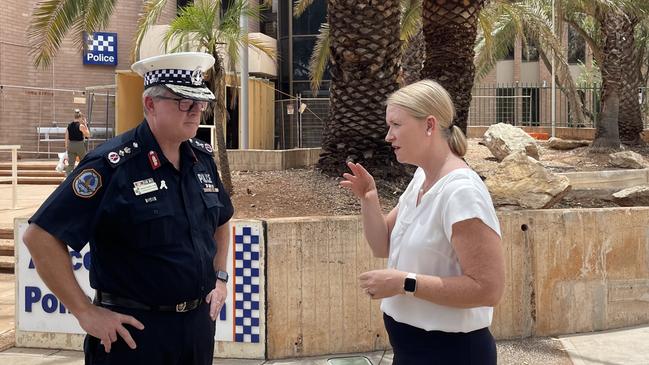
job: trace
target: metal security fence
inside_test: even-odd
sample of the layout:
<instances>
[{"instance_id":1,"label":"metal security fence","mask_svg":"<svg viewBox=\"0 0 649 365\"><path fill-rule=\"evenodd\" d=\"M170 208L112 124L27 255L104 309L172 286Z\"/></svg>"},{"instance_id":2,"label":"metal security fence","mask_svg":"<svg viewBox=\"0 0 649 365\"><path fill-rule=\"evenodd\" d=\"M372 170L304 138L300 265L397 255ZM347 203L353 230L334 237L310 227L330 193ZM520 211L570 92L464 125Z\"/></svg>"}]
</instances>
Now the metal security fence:
<instances>
[{"instance_id":1,"label":"metal security fence","mask_svg":"<svg viewBox=\"0 0 649 365\"><path fill-rule=\"evenodd\" d=\"M275 122L276 138L275 145L277 149L304 148L317 147L321 146L324 127L329 119L329 98L303 98L299 97L289 99L277 100L275 104L275 112L276 118Z\"/></svg>"},{"instance_id":2,"label":"metal security fence","mask_svg":"<svg viewBox=\"0 0 649 365\"><path fill-rule=\"evenodd\" d=\"M486 126L503 122L518 126L529 126L552 127L552 88L544 84L531 84L516 83L510 84L478 85L473 90L471 107L469 113L468 126ZM561 88L556 88L556 102L555 121L557 127L580 128L594 128L597 124L601 108L601 85L596 84L578 85L577 92L582 103L582 109L585 119L582 123L577 123L571 116L571 105L565 92ZM647 88L643 87L638 89L638 96L643 108L643 121L645 128L649 127L647 92Z\"/></svg>"},{"instance_id":3,"label":"metal security fence","mask_svg":"<svg viewBox=\"0 0 649 365\"><path fill-rule=\"evenodd\" d=\"M518 126L531 126L552 127L552 88L544 84L535 84L515 83L511 84L477 85L473 90L471 107L469 113L468 126L487 126L497 123L506 123ZM588 86L582 85L577 90L583 104L582 111L587 119L579 125L571 119L571 106L565 93L560 89L556 88L556 126L577 128L584 127L595 127L600 109L600 85L592 85Z\"/></svg>"},{"instance_id":4,"label":"metal security fence","mask_svg":"<svg viewBox=\"0 0 649 365\"><path fill-rule=\"evenodd\" d=\"M487 126L501 122L519 126L552 127L552 88L544 84L532 84L514 83L510 84L476 85L473 90L468 122L468 126ZM276 148L283 149L302 147L320 147L323 130L329 118L329 98L298 98L276 100ZM556 88L556 127L581 128L595 128L601 109L601 84L578 85L578 94L582 102L582 111L586 120L582 123L576 123L571 116L571 104L562 89ZM637 93L642 106L642 116L645 129L649 128L649 90L643 86ZM300 106L304 111L300 114Z\"/></svg>"}]
</instances>

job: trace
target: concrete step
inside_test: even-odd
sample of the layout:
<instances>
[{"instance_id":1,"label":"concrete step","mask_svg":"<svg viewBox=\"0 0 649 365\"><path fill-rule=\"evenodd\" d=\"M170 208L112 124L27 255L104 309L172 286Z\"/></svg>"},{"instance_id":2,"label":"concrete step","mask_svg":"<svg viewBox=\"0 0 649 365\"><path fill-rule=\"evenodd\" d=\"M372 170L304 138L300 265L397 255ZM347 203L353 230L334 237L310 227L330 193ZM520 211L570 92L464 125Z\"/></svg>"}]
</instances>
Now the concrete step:
<instances>
[{"instance_id":1,"label":"concrete step","mask_svg":"<svg viewBox=\"0 0 649 365\"><path fill-rule=\"evenodd\" d=\"M18 170L17 173L19 178L22 177L60 177L65 175L56 171L52 167L52 170ZM8 177L12 176L11 171L7 170L0 170L0 177Z\"/></svg>"},{"instance_id":2,"label":"concrete step","mask_svg":"<svg viewBox=\"0 0 649 365\"><path fill-rule=\"evenodd\" d=\"M47 160L18 161L17 166L17 170L42 170L53 171L57 164L58 160L47 159ZM5 171L11 171L11 162L0 162L0 170Z\"/></svg>"},{"instance_id":3,"label":"concrete step","mask_svg":"<svg viewBox=\"0 0 649 365\"><path fill-rule=\"evenodd\" d=\"M14 240L12 239L0 239L0 256L14 256Z\"/></svg>"},{"instance_id":4,"label":"concrete step","mask_svg":"<svg viewBox=\"0 0 649 365\"><path fill-rule=\"evenodd\" d=\"M8 239L13 240L14 238L14 232L13 228L0 228L0 239Z\"/></svg>"},{"instance_id":5,"label":"concrete step","mask_svg":"<svg viewBox=\"0 0 649 365\"><path fill-rule=\"evenodd\" d=\"M27 185L59 185L66 178L63 176L59 177L18 177L18 184ZM11 181L1 181L0 184L11 184Z\"/></svg>"},{"instance_id":6,"label":"concrete step","mask_svg":"<svg viewBox=\"0 0 649 365\"><path fill-rule=\"evenodd\" d=\"M0 273L14 273L15 258L12 256L0 256Z\"/></svg>"}]
</instances>

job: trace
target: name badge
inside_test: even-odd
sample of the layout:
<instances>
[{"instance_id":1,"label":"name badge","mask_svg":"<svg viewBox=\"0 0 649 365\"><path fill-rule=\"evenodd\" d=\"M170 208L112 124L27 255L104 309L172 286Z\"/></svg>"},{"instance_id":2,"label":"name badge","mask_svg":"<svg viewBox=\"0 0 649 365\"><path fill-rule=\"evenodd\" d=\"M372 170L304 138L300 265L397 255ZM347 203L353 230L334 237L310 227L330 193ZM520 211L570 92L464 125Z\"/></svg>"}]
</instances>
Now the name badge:
<instances>
[{"instance_id":1,"label":"name badge","mask_svg":"<svg viewBox=\"0 0 649 365\"><path fill-rule=\"evenodd\" d=\"M158 190L158 186L152 178L148 178L148 179L137 181L132 184L134 184L134 188L133 189L136 196L137 196L148 193Z\"/></svg>"}]
</instances>

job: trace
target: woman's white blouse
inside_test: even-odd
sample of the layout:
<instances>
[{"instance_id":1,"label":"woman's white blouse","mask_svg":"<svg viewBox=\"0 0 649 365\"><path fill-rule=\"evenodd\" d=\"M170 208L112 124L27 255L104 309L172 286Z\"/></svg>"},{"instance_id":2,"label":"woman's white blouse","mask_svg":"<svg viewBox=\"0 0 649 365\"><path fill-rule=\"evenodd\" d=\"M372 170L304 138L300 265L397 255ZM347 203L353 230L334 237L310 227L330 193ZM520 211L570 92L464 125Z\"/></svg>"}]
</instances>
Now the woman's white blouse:
<instances>
[{"instance_id":1,"label":"woman's white blouse","mask_svg":"<svg viewBox=\"0 0 649 365\"><path fill-rule=\"evenodd\" d=\"M480 178L473 170L466 168L457 169L442 177L424 194L419 205L416 205L418 193L425 179L425 172L418 167L410 184L399 199L397 218L390 237L390 252L387 267L420 275L432 275L441 277L460 276L462 272L458 258L451 243L452 227L454 223L477 217L500 236L500 227L489 192ZM448 332L468 332L486 327L492 323L493 307L480 307L465 309L438 305L413 296L402 294L383 299L381 305L381 310L399 322L404 323L426 330L436 330ZM474 245L481 245L481 237L475 237Z\"/></svg>"}]
</instances>

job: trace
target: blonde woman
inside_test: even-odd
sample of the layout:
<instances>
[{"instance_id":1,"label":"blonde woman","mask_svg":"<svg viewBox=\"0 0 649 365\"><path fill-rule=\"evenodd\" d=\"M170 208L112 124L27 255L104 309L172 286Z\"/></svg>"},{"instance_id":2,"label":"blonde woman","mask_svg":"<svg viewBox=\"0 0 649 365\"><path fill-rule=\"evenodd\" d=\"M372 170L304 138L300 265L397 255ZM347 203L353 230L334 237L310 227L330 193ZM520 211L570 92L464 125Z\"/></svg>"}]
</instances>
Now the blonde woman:
<instances>
[{"instance_id":1,"label":"blonde woman","mask_svg":"<svg viewBox=\"0 0 649 365\"><path fill-rule=\"evenodd\" d=\"M386 140L392 145L398 161L418 167L409 185L400 198L398 204L386 215L382 214L374 179L360 164L348 163L351 173L345 173L341 185L351 190L361 201L364 234L375 257L388 257L388 268L366 272L360 275L360 288L373 299L382 299L381 308L384 313L384 321L394 352L394 364L496 364L495 342L488 328L491 324L493 308L501 298L504 288L504 264L499 223L488 191L479 176L461 160L467 149L466 138L460 129L452 124L454 109L449 93L433 80L423 80L396 91L387 99L386 118L388 129Z\"/></svg>"},{"instance_id":2,"label":"blonde woman","mask_svg":"<svg viewBox=\"0 0 649 365\"><path fill-rule=\"evenodd\" d=\"M91 136L85 118L79 109L75 109L74 120L67 126L65 136L65 147L68 157L68 166L65 167L65 172L66 176L70 174L75 167L75 165L77 158L81 161L85 156L87 152L87 147L85 140Z\"/></svg>"}]
</instances>

